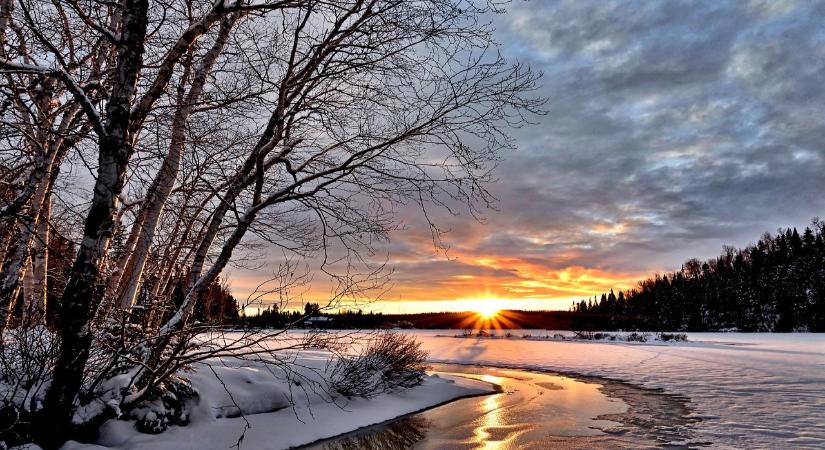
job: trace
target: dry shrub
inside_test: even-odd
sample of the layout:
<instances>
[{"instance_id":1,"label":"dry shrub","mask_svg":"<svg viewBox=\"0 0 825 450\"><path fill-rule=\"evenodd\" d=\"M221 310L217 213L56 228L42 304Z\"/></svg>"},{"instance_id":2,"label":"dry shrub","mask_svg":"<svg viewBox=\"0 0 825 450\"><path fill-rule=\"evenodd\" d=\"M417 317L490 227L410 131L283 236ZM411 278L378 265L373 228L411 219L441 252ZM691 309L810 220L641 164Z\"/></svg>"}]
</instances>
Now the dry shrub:
<instances>
[{"instance_id":1,"label":"dry shrub","mask_svg":"<svg viewBox=\"0 0 825 450\"><path fill-rule=\"evenodd\" d=\"M631 342L647 342L650 337L650 333L645 333L631 332L633 333L629 333L626 337L626 341Z\"/></svg>"},{"instance_id":2,"label":"dry shrub","mask_svg":"<svg viewBox=\"0 0 825 450\"><path fill-rule=\"evenodd\" d=\"M687 342L687 335L682 333L659 333L659 340L666 342L672 341L677 342Z\"/></svg>"},{"instance_id":3,"label":"dry shrub","mask_svg":"<svg viewBox=\"0 0 825 450\"><path fill-rule=\"evenodd\" d=\"M361 397L368 398L386 392L390 392L400 388L409 388L421 383L428 367L425 362L428 353L421 349L421 343L411 336L397 333L387 332L378 335L360 354L350 357L344 356L335 361L330 372L330 385L334 391L347 397Z\"/></svg>"}]
</instances>

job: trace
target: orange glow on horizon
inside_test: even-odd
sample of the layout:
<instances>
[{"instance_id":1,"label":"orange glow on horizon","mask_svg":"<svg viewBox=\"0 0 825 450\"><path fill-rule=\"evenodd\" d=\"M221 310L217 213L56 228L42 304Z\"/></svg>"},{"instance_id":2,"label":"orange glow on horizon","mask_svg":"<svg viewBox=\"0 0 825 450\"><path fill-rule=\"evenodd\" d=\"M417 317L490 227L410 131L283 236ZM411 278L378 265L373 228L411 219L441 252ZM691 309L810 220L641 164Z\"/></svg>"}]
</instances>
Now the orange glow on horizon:
<instances>
[{"instance_id":1,"label":"orange glow on horizon","mask_svg":"<svg viewBox=\"0 0 825 450\"><path fill-rule=\"evenodd\" d=\"M380 298L363 297L357 302L346 302L334 305L334 309L347 308L391 314L406 313L471 311L490 319L497 310L568 310L573 303L599 295L612 289L617 292L635 288L638 282L661 268L653 268L638 272L624 272L598 267L587 267L575 263L584 251L574 249L559 253L549 260L538 258L499 255L476 252L472 249L452 249L449 261L433 257L429 249L420 248L420 252L405 253L387 263L396 270L392 278L393 289L380 293ZM299 309L307 302L326 304L335 285L317 276L298 298L291 299L288 308ZM233 293L240 301L260 284L260 276L255 273L236 273L229 277ZM264 305L275 300L264 297ZM617 231L604 228L598 231Z\"/></svg>"}]
</instances>

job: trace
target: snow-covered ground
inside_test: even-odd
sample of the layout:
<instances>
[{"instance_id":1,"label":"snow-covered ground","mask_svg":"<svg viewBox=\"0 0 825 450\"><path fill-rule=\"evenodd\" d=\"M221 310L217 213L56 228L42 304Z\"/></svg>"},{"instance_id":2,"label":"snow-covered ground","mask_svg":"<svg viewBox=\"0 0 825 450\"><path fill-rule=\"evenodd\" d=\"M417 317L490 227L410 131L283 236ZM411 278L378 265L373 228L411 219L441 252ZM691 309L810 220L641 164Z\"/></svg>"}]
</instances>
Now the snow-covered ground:
<instances>
[{"instance_id":1,"label":"snow-covered ground","mask_svg":"<svg viewBox=\"0 0 825 450\"><path fill-rule=\"evenodd\" d=\"M518 330L509 338L454 338L455 331L435 331L409 331L422 341L432 361L546 370L611 378L687 397L695 416L703 420L696 424L692 442L709 442L712 448L825 448L825 334L688 333L689 343L583 342L535 338L555 332ZM234 446L243 435L242 449L279 449L308 443L427 408L456 398L490 391L490 385L458 377L450 379L429 376L420 387L367 399L346 400L339 397L332 403L321 376L329 355L323 352L303 351L296 361L304 380L300 386L286 381L286 374L251 363L212 361L211 368L200 364L189 376L202 398L191 412L191 424L183 427L174 426L159 435L139 434L131 422L111 420L102 427L98 445L68 443L64 449L225 449ZM532 339L520 338L531 333Z\"/></svg>"},{"instance_id":2,"label":"snow-covered ground","mask_svg":"<svg viewBox=\"0 0 825 450\"><path fill-rule=\"evenodd\" d=\"M435 337L445 331L415 331L434 361L466 363L550 370L613 378L689 397L694 414L703 419L696 427L696 441L709 441L714 448L825 448L825 334L688 333L688 343L569 342L565 341L518 339L525 333L535 335L549 332L517 330L512 333L517 337L506 339L487 339Z\"/></svg>"},{"instance_id":3,"label":"snow-covered ground","mask_svg":"<svg viewBox=\"0 0 825 450\"><path fill-rule=\"evenodd\" d=\"M206 364L198 364L186 376L200 395L199 402L190 409L191 422L186 426L173 426L158 435L137 432L133 421L111 420L102 425L97 445L70 442L63 446L64 450L120 449L223 450L238 446L244 449L282 449L310 443L431 407L457 398L487 393L495 390L490 384L459 377L427 376L421 385L397 392L381 394L369 399L357 398L349 399L331 394L324 377L329 354L321 351L301 351L289 368L289 376L281 369L256 362L227 359L210 361Z\"/></svg>"}]
</instances>

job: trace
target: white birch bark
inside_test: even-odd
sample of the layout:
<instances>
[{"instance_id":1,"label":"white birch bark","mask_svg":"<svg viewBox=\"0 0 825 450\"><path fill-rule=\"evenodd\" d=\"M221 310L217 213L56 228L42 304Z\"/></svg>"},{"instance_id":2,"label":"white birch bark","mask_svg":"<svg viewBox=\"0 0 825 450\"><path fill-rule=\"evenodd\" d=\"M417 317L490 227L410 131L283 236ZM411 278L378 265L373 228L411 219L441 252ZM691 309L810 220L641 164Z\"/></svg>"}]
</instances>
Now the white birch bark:
<instances>
[{"instance_id":1,"label":"white birch bark","mask_svg":"<svg viewBox=\"0 0 825 450\"><path fill-rule=\"evenodd\" d=\"M50 183L49 177L56 154L44 155L40 157L48 160L40 174L34 193L31 199L31 204L29 212L20 217L18 221L19 234L12 247L14 248L7 266L0 278L0 316L5 324L9 323L19 294L20 286L26 275L31 253L32 243L36 234L39 222L41 218L42 208ZM30 285L29 290L33 289Z\"/></svg>"},{"instance_id":2,"label":"white birch bark","mask_svg":"<svg viewBox=\"0 0 825 450\"><path fill-rule=\"evenodd\" d=\"M51 198L47 195L44 200L39 219L36 226L36 233L33 240L29 266L30 270L28 277L30 281L27 285L28 290L24 298L23 319L22 323L28 326L40 325L45 323L48 286L47 282L49 255L50 221L51 215Z\"/></svg>"},{"instance_id":3,"label":"white birch bark","mask_svg":"<svg viewBox=\"0 0 825 450\"><path fill-rule=\"evenodd\" d=\"M119 290L120 307L127 309L133 307L143 275L143 271L161 214L174 186L178 174L186 143L185 128L194 106L198 103L208 74L221 52L237 19L237 14L232 14L222 20L218 37L197 68L189 92L178 109L172 125L172 135L169 151L149 190L141 215L145 217L144 222L138 231L135 246L122 277Z\"/></svg>"}]
</instances>

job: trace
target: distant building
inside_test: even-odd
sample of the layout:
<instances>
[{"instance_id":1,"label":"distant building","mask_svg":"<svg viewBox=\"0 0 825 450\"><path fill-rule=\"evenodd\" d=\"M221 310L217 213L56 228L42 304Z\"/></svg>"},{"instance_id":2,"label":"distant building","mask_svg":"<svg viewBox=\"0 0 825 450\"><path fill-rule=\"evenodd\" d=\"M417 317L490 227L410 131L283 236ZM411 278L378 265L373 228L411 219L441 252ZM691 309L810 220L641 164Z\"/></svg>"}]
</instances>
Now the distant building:
<instances>
[{"instance_id":1,"label":"distant building","mask_svg":"<svg viewBox=\"0 0 825 450\"><path fill-rule=\"evenodd\" d=\"M333 318L325 316L314 316L307 318L304 322L304 326L307 328L325 328L331 325L334 320Z\"/></svg>"}]
</instances>

